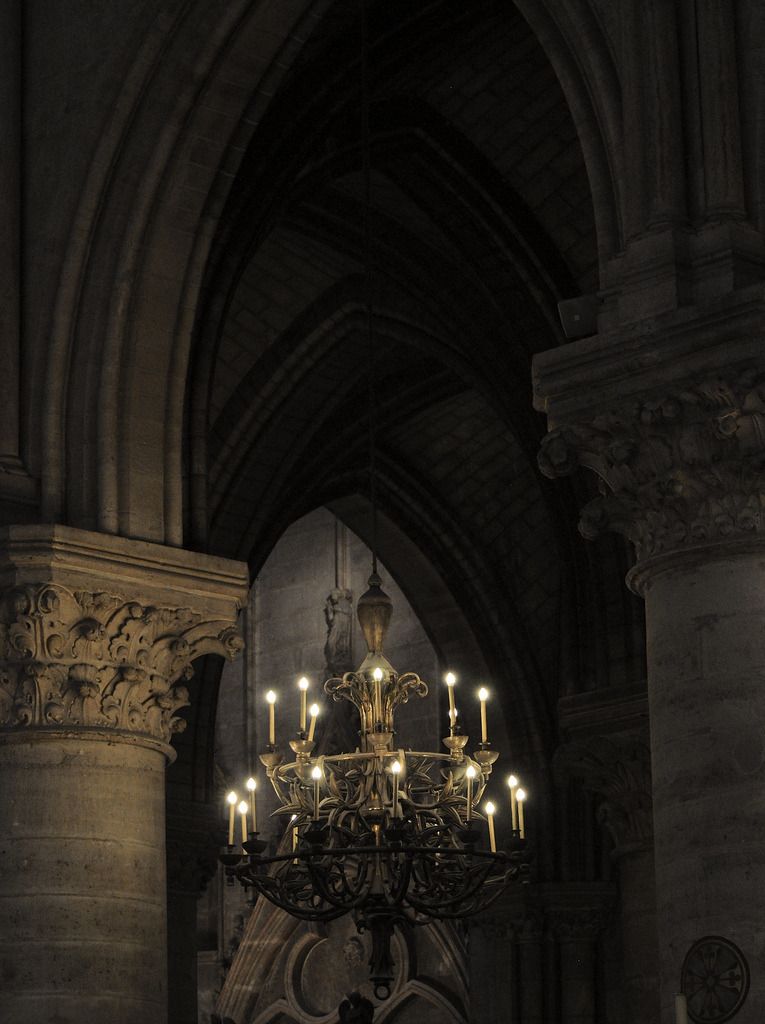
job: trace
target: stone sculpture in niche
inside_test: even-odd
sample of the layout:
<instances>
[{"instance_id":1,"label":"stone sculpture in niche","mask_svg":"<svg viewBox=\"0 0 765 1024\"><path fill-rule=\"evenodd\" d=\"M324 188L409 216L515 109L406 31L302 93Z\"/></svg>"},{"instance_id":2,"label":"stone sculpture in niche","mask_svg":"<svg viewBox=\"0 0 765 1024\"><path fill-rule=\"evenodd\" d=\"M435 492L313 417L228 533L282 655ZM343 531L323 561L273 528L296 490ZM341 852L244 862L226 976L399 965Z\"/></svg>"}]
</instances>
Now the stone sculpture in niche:
<instances>
[{"instance_id":1,"label":"stone sculpture in niche","mask_svg":"<svg viewBox=\"0 0 765 1024\"><path fill-rule=\"evenodd\" d=\"M341 675L352 667L352 615L353 611L352 590L335 587L330 592L326 600L324 612L327 628L327 637L324 650L328 675Z\"/></svg>"}]
</instances>

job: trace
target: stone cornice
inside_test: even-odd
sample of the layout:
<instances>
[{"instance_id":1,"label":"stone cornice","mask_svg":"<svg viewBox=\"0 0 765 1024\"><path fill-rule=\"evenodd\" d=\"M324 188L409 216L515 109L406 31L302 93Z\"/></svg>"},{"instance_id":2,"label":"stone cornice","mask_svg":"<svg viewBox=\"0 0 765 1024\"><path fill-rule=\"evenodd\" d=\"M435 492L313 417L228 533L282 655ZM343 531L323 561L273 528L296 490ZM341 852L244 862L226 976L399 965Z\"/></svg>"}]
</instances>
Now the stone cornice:
<instances>
[{"instance_id":1,"label":"stone cornice","mask_svg":"<svg viewBox=\"0 0 765 1024\"><path fill-rule=\"evenodd\" d=\"M637 396L691 380L715 376L720 367L743 368L762 363L765 334L765 287L756 285L700 306L687 307L537 354L533 361L534 404L539 411L546 412L550 429L587 420Z\"/></svg>"}]
</instances>

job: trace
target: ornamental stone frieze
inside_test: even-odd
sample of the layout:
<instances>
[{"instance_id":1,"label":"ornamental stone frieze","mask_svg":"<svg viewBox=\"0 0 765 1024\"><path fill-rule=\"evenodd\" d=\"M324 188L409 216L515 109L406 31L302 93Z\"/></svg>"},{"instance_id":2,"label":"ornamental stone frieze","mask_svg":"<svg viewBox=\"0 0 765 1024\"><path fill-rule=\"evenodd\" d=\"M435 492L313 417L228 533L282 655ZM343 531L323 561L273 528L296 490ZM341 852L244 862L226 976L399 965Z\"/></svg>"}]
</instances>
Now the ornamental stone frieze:
<instances>
[{"instance_id":1,"label":"ornamental stone frieze","mask_svg":"<svg viewBox=\"0 0 765 1024\"><path fill-rule=\"evenodd\" d=\"M243 647L235 621L246 594L247 572L240 563L161 546L56 526L7 527L0 532L0 728L5 732L32 728L69 729L85 728L131 734L165 745L186 725L177 713L189 703L186 682L193 673L193 660L211 652L232 659Z\"/></svg>"},{"instance_id":2,"label":"ornamental stone frieze","mask_svg":"<svg viewBox=\"0 0 765 1024\"><path fill-rule=\"evenodd\" d=\"M559 748L554 759L555 771L562 776L580 780L584 788L596 794L599 799L597 810L598 819L611 835L616 856L650 848L652 842L653 830L650 754L647 737L626 734L613 737L595 735L572 741Z\"/></svg>"},{"instance_id":3,"label":"ornamental stone frieze","mask_svg":"<svg viewBox=\"0 0 765 1024\"><path fill-rule=\"evenodd\" d=\"M607 529L622 533L635 544L638 560L715 540L758 535L765 531L765 373L749 368L726 378L716 376L631 398L584 420L553 429L543 440L539 458L540 469L548 478L563 476L582 466L594 471L600 479L600 495L586 505L580 517L580 532L589 539Z\"/></svg>"}]
</instances>

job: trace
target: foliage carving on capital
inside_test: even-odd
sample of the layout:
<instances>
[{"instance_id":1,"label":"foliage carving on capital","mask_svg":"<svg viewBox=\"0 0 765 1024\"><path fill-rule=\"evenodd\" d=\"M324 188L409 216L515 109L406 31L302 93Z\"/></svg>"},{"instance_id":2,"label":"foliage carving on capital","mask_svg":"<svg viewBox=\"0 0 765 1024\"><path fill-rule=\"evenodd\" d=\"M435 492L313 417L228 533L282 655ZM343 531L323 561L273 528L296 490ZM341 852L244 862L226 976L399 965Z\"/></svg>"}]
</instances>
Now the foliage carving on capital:
<instances>
[{"instance_id":1,"label":"foliage carving on capital","mask_svg":"<svg viewBox=\"0 0 765 1024\"><path fill-rule=\"evenodd\" d=\"M652 789L650 755L647 739L642 736L626 734L618 737L592 736L565 744L555 754L554 762L556 773L564 777L579 779L584 787L599 798L597 812L599 821L612 836L616 856L648 848L652 844L653 830Z\"/></svg>"},{"instance_id":2,"label":"foliage carving on capital","mask_svg":"<svg viewBox=\"0 0 765 1024\"><path fill-rule=\"evenodd\" d=\"M109 593L72 591L56 583L18 586L0 595L0 727L36 726L113 728L144 734L165 743L186 724L176 713L188 704L188 689L182 683L193 675L192 661L203 654L214 653L233 658L243 646L234 624L207 620L203 615L188 608L168 608L145 604Z\"/></svg>"},{"instance_id":3,"label":"foliage carving on capital","mask_svg":"<svg viewBox=\"0 0 765 1024\"><path fill-rule=\"evenodd\" d=\"M562 426L544 437L538 459L542 474L552 478L567 475L579 466L591 469L600 478L600 494L581 511L580 532L589 539L608 529L620 532L633 542L639 559L719 539L765 532L765 489L762 482L765 465L765 373L747 369L731 379L714 378L660 393L647 394L594 416L591 420Z\"/></svg>"}]
</instances>

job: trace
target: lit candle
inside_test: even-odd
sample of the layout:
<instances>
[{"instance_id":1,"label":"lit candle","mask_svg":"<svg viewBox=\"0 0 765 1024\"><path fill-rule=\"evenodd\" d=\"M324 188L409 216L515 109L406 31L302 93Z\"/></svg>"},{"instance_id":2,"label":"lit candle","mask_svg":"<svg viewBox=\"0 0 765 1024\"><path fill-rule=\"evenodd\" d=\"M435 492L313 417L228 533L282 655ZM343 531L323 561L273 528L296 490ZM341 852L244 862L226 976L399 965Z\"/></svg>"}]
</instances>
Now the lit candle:
<instances>
[{"instance_id":1,"label":"lit candle","mask_svg":"<svg viewBox=\"0 0 765 1024\"><path fill-rule=\"evenodd\" d=\"M298 686L300 690L300 731L305 733L307 720L307 691L309 687L309 680L304 676L298 680Z\"/></svg>"},{"instance_id":2,"label":"lit candle","mask_svg":"<svg viewBox=\"0 0 765 1024\"><path fill-rule=\"evenodd\" d=\"M518 815L519 835L521 839L525 838L524 813L523 805L526 798L526 793L524 789L518 788L516 792L517 805Z\"/></svg>"},{"instance_id":3,"label":"lit candle","mask_svg":"<svg viewBox=\"0 0 765 1024\"><path fill-rule=\"evenodd\" d=\"M496 853L496 841L494 820L495 808L494 802L488 801L485 807L488 821L488 825L490 845L490 849L492 853Z\"/></svg>"},{"instance_id":4,"label":"lit candle","mask_svg":"<svg viewBox=\"0 0 765 1024\"><path fill-rule=\"evenodd\" d=\"M686 996L681 993L675 996L675 1024L688 1024L687 1003Z\"/></svg>"},{"instance_id":5,"label":"lit candle","mask_svg":"<svg viewBox=\"0 0 765 1024\"><path fill-rule=\"evenodd\" d=\"M374 700L375 704L374 708L375 722L382 722L382 716L381 683L383 676L383 671L378 667L373 670L374 688Z\"/></svg>"},{"instance_id":6,"label":"lit candle","mask_svg":"<svg viewBox=\"0 0 765 1024\"><path fill-rule=\"evenodd\" d=\"M472 819L473 805L473 781L476 776L476 771L474 766L471 764L466 767L467 791L466 822L470 822Z\"/></svg>"},{"instance_id":7,"label":"lit candle","mask_svg":"<svg viewBox=\"0 0 765 1024\"><path fill-rule=\"evenodd\" d=\"M256 796L257 782L253 777L249 777L246 783L246 787L250 794L251 805L252 809L252 831L257 833L257 813Z\"/></svg>"},{"instance_id":8,"label":"lit candle","mask_svg":"<svg viewBox=\"0 0 765 1024\"><path fill-rule=\"evenodd\" d=\"M292 831L292 849L293 853L297 848L298 842L298 827L293 823L297 820L297 815L293 814L290 819L293 824Z\"/></svg>"},{"instance_id":9,"label":"lit candle","mask_svg":"<svg viewBox=\"0 0 765 1024\"><path fill-rule=\"evenodd\" d=\"M228 843L229 846L234 846L235 815L238 798L236 792L230 791L227 795L226 799L229 806L229 820Z\"/></svg>"},{"instance_id":10,"label":"lit candle","mask_svg":"<svg viewBox=\"0 0 765 1024\"><path fill-rule=\"evenodd\" d=\"M275 709L276 695L273 690L269 690L266 694L266 700L269 705L269 745L273 747L275 744Z\"/></svg>"},{"instance_id":11,"label":"lit candle","mask_svg":"<svg viewBox=\"0 0 765 1024\"><path fill-rule=\"evenodd\" d=\"M242 843L244 844L247 840L247 820L248 804L243 800L238 804L238 809L241 819Z\"/></svg>"},{"instance_id":12,"label":"lit candle","mask_svg":"<svg viewBox=\"0 0 765 1024\"><path fill-rule=\"evenodd\" d=\"M451 671L445 675L445 681L448 689L449 705L450 733L453 734L456 726L456 712L454 694L454 687L456 683L456 676Z\"/></svg>"},{"instance_id":13,"label":"lit candle","mask_svg":"<svg viewBox=\"0 0 765 1024\"><path fill-rule=\"evenodd\" d=\"M513 831L518 831L518 817L516 797L516 790L519 784L517 777L511 774L507 779L507 783L510 790L511 814L511 823Z\"/></svg>"},{"instance_id":14,"label":"lit candle","mask_svg":"<svg viewBox=\"0 0 765 1024\"><path fill-rule=\"evenodd\" d=\"M401 770L401 763L395 759L391 766L391 771L393 775L393 809L392 813L394 818L398 816L399 779L399 777Z\"/></svg>"},{"instance_id":15,"label":"lit candle","mask_svg":"<svg viewBox=\"0 0 765 1024\"><path fill-rule=\"evenodd\" d=\"M316 821L319 817L320 787L320 781L322 776L322 772L320 767L317 764L312 770L311 774L314 781L314 811L313 816Z\"/></svg>"},{"instance_id":16,"label":"lit candle","mask_svg":"<svg viewBox=\"0 0 765 1024\"><path fill-rule=\"evenodd\" d=\"M308 734L308 741L313 742L315 734L316 721L320 710L318 704L312 704L309 710L311 719Z\"/></svg>"},{"instance_id":17,"label":"lit candle","mask_svg":"<svg viewBox=\"0 0 765 1024\"><path fill-rule=\"evenodd\" d=\"M478 693L481 709L481 742L485 744L488 742L486 704L489 695L487 689L482 687Z\"/></svg>"}]
</instances>

